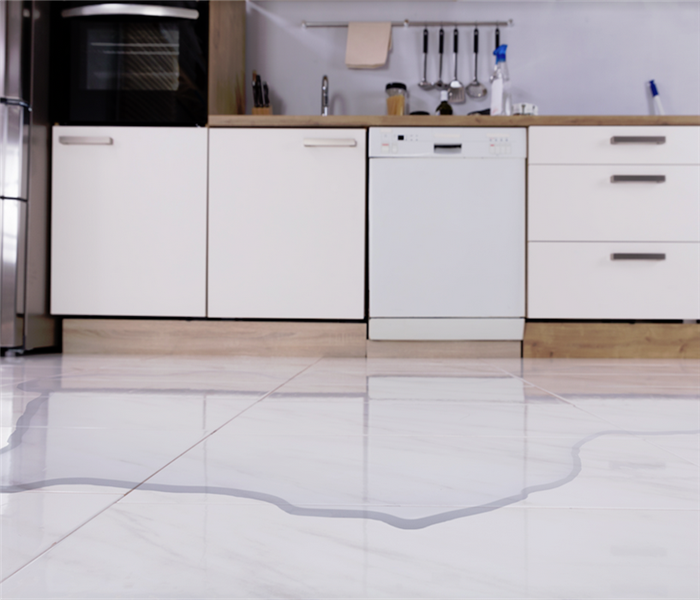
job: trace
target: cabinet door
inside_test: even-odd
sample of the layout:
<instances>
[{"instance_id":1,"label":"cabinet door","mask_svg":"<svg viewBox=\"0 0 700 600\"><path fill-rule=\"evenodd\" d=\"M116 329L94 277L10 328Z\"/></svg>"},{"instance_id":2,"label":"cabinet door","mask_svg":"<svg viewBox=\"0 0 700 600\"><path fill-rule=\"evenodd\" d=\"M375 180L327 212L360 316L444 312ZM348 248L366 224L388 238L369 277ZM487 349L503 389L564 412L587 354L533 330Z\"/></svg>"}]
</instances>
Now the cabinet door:
<instances>
[{"instance_id":1,"label":"cabinet door","mask_svg":"<svg viewBox=\"0 0 700 600\"><path fill-rule=\"evenodd\" d=\"M631 127L609 126L537 126L529 128L529 164L569 164L662 165L666 164L689 165L700 165L700 127L692 126L643 126Z\"/></svg>"},{"instance_id":2,"label":"cabinet door","mask_svg":"<svg viewBox=\"0 0 700 600\"><path fill-rule=\"evenodd\" d=\"M644 319L675 320L700 318L700 244L667 242L648 243L570 242L530 242L528 249L528 317L548 319Z\"/></svg>"},{"instance_id":3,"label":"cabinet door","mask_svg":"<svg viewBox=\"0 0 700 600\"><path fill-rule=\"evenodd\" d=\"M530 165L528 173L528 221L530 241L665 241L691 242L700 241L700 166L655 165L651 166L627 165Z\"/></svg>"},{"instance_id":4,"label":"cabinet door","mask_svg":"<svg viewBox=\"0 0 700 600\"><path fill-rule=\"evenodd\" d=\"M364 318L365 258L365 192L366 130L308 129L215 129L210 131L209 243L208 316L220 318L342 319L360 319Z\"/></svg>"},{"instance_id":5,"label":"cabinet door","mask_svg":"<svg viewBox=\"0 0 700 600\"><path fill-rule=\"evenodd\" d=\"M206 273L207 133L206 129L131 127L55 127L53 133L52 284L51 311L55 314L134 316L205 316Z\"/></svg>"}]
</instances>

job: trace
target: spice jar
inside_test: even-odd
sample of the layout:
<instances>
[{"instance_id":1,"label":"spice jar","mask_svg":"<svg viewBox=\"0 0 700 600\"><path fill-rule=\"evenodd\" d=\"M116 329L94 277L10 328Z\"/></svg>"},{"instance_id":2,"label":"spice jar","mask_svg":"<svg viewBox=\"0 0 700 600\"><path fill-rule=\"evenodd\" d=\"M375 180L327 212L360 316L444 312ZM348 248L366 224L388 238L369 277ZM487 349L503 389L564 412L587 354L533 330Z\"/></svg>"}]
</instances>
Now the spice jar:
<instances>
[{"instance_id":1,"label":"spice jar","mask_svg":"<svg viewBox=\"0 0 700 600\"><path fill-rule=\"evenodd\" d=\"M394 116L406 115L406 106L407 88L404 83L396 82L386 84L387 104L387 115Z\"/></svg>"}]
</instances>

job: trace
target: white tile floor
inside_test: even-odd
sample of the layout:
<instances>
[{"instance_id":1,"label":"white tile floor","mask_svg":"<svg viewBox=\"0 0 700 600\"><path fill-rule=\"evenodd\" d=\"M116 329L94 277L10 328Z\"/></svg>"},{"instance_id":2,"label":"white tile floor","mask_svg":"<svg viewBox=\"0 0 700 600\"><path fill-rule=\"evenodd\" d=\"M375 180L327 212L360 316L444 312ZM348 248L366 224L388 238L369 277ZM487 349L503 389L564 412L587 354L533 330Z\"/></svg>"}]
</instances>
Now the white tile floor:
<instances>
[{"instance_id":1,"label":"white tile floor","mask_svg":"<svg viewBox=\"0 0 700 600\"><path fill-rule=\"evenodd\" d=\"M322 359L278 358L134 358L39 356L0 360L2 564L1 598L638 598L700 598L700 365L697 361Z\"/></svg>"}]
</instances>

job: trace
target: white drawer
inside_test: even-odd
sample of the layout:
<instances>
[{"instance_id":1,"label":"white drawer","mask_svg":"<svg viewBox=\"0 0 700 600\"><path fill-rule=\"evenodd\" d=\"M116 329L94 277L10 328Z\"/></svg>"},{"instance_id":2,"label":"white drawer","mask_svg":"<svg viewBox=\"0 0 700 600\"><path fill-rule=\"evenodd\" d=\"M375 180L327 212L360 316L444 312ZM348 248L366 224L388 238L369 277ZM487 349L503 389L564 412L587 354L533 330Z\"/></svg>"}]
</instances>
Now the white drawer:
<instances>
[{"instance_id":1,"label":"white drawer","mask_svg":"<svg viewBox=\"0 0 700 600\"><path fill-rule=\"evenodd\" d=\"M605 166L531 165L528 171L528 241L700 241L700 166ZM635 178L652 179L651 181L628 181ZM661 184L653 180L661 177L665 179Z\"/></svg>"},{"instance_id":2,"label":"white drawer","mask_svg":"<svg viewBox=\"0 0 700 600\"><path fill-rule=\"evenodd\" d=\"M553 319L700 319L700 243L584 243L562 242L530 242L528 246L528 317ZM665 254L665 260L611 260L612 254Z\"/></svg>"},{"instance_id":3,"label":"white drawer","mask_svg":"<svg viewBox=\"0 0 700 600\"><path fill-rule=\"evenodd\" d=\"M700 127L694 126L626 127L536 127L529 127L529 164L664 164L695 165L700 164ZM652 138L663 139L663 143L655 143Z\"/></svg>"}]
</instances>

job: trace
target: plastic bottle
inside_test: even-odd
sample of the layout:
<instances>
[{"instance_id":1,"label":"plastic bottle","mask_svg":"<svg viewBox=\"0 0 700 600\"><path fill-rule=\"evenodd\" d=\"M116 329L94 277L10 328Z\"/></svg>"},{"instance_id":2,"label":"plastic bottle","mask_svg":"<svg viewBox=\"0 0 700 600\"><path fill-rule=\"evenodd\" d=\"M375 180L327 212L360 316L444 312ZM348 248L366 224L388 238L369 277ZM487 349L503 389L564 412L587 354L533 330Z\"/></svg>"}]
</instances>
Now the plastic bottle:
<instances>
[{"instance_id":1,"label":"plastic bottle","mask_svg":"<svg viewBox=\"0 0 700 600\"><path fill-rule=\"evenodd\" d=\"M453 115L453 110L451 106L448 101L448 90L443 90L440 94L441 101L436 110L436 115Z\"/></svg>"},{"instance_id":2,"label":"plastic bottle","mask_svg":"<svg viewBox=\"0 0 700 600\"><path fill-rule=\"evenodd\" d=\"M491 96L491 115L512 115L510 91L510 81L508 69L506 63L506 53L507 45L500 45L495 49L493 53L496 57L496 63L490 79L492 85Z\"/></svg>"}]
</instances>

